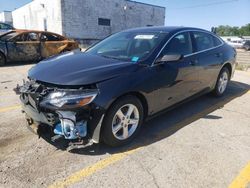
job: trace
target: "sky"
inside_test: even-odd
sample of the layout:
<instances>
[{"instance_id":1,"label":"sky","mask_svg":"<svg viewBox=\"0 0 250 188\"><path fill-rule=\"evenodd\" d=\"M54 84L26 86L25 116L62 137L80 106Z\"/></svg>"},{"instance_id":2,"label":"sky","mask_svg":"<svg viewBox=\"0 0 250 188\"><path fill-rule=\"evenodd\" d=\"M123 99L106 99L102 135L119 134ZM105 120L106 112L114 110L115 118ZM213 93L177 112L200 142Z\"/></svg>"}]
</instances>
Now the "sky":
<instances>
[{"instance_id":1,"label":"sky","mask_svg":"<svg viewBox=\"0 0 250 188\"><path fill-rule=\"evenodd\" d=\"M165 25L180 26L185 26L198 27L203 28L209 30L214 26L223 25L238 26L242 26L250 22L250 0L208 0L204 1L200 0L137 0L135 1L146 3L162 6L166 8L166 14ZM0 12L4 10L9 10L11 11L31 1L32 0L0 0Z\"/></svg>"}]
</instances>

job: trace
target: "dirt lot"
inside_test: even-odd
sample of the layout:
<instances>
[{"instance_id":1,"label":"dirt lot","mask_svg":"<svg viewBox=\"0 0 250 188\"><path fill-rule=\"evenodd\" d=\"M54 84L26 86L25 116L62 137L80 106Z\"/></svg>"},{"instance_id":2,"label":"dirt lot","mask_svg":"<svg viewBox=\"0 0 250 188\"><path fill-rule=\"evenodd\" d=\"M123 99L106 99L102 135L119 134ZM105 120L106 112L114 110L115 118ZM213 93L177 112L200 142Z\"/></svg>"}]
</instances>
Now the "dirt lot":
<instances>
[{"instance_id":1,"label":"dirt lot","mask_svg":"<svg viewBox=\"0 0 250 188\"><path fill-rule=\"evenodd\" d=\"M169 112L160 115L145 124L138 138L131 145L121 148L112 149L102 145L97 145L89 148L68 152L64 150L64 146L56 143L52 144L31 133L25 126L24 116L21 112L18 98L12 90L26 75L27 71L32 65L13 65L0 68L0 187L110 187L184 187L198 187L220 188L229 186L232 188L250 186L250 101L250 72L237 71L233 80L230 84L225 96L219 99L208 95L200 97Z\"/></svg>"},{"instance_id":2,"label":"dirt lot","mask_svg":"<svg viewBox=\"0 0 250 188\"><path fill-rule=\"evenodd\" d=\"M241 49L237 49L237 64L238 62L237 68L240 70L250 70L250 51L248 51Z\"/></svg>"}]
</instances>

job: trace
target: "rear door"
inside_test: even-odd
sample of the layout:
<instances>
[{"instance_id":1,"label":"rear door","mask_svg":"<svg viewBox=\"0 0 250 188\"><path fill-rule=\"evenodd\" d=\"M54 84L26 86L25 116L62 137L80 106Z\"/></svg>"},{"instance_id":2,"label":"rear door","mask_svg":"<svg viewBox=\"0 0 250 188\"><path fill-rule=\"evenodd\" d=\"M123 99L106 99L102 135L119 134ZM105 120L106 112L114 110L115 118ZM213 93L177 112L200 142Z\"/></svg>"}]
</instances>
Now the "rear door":
<instances>
[{"instance_id":1,"label":"rear door","mask_svg":"<svg viewBox=\"0 0 250 188\"><path fill-rule=\"evenodd\" d=\"M154 65L155 76L154 80L155 86L158 88L155 93L155 107L156 107L155 111L158 111L170 106L182 100L191 96L197 92L198 87L200 84L198 77L196 57L192 55L193 51L192 46L191 37L189 32L183 32L178 34L171 39L167 45L163 50L159 57L163 57L165 55L176 54L183 55L183 58L178 61L170 62L166 62L158 65Z\"/></svg>"},{"instance_id":2,"label":"rear door","mask_svg":"<svg viewBox=\"0 0 250 188\"><path fill-rule=\"evenodd\" d=\"M216 37L209 33L198 31L193 31L192 34L192 38L194 43L194 47L198 62L199 70L198 74L200 82L200 90L206 89L207 88L211 88L215 83L217 79L221 65L223 64L223 50L221 47L223 43Z\"/></svg>"},{"instance_id":3,"label":"rear door","mask_svg":"<svg viewBox=\"0 0 250 188\"><path fill-rule=\"evenodd\" d=\"M41 44L42 48L41 55L42 53L42 58L46 58L50 56L58 54L64 51L66 47L67 47L69 42L63 37L62 36L51 33L48 33L45 32L41 33Z\"/></svg>"},{"instance_id":4,"label":"rear door","mask_svg":"<svg viewBox=\"0 0 250 188\"><path fill-rule=\"evenodd\" d=\"M28 33L23 33L17 36L10 41L7 42L8 56L8 58L12 61L38 61L40 58L40 47L39 34L36 32L26 32Z\"/></svg>"}]
</instances>

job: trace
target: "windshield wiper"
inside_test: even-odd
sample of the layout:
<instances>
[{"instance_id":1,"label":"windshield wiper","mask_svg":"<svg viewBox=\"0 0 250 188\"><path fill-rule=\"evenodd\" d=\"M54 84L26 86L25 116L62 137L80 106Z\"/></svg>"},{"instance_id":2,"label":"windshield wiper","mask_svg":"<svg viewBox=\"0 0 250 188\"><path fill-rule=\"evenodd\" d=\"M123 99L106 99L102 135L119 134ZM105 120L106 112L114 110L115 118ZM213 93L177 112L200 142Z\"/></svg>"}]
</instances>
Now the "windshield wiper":
<instances>
[{"instance_id":1,"label":"windshield wiper","mask_svg":"<svg viewBox=\"0 0 250 188\"><path fill-rule=\"evenodd\" d=\"M113 59L118 60L122 60L122 59L112 56L100 55L101 56L105 58Z\"/></svg>"}]
</instances>

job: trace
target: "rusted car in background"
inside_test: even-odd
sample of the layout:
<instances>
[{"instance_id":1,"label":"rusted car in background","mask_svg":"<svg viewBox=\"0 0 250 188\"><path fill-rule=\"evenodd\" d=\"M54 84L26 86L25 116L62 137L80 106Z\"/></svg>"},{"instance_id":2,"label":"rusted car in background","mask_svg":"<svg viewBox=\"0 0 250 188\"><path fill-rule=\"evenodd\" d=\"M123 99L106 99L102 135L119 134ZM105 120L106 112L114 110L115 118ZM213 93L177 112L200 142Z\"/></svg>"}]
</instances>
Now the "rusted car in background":
<instances>
[{"instance_id":1,"label":"rusted car in background","mask_svg":"<svg viewBox=\"0 0 250 188\"><path fill-rule=\"evenodd\" d=\"M0 65L4 65L8 62L19 62L32 61L36 62L51 56L64 52L73 50L79 48L79 44L76 41L68 39L65 37L54 33L42 31L17 30L13 30L0 36Z\"/></svg>"}]
</instances>

